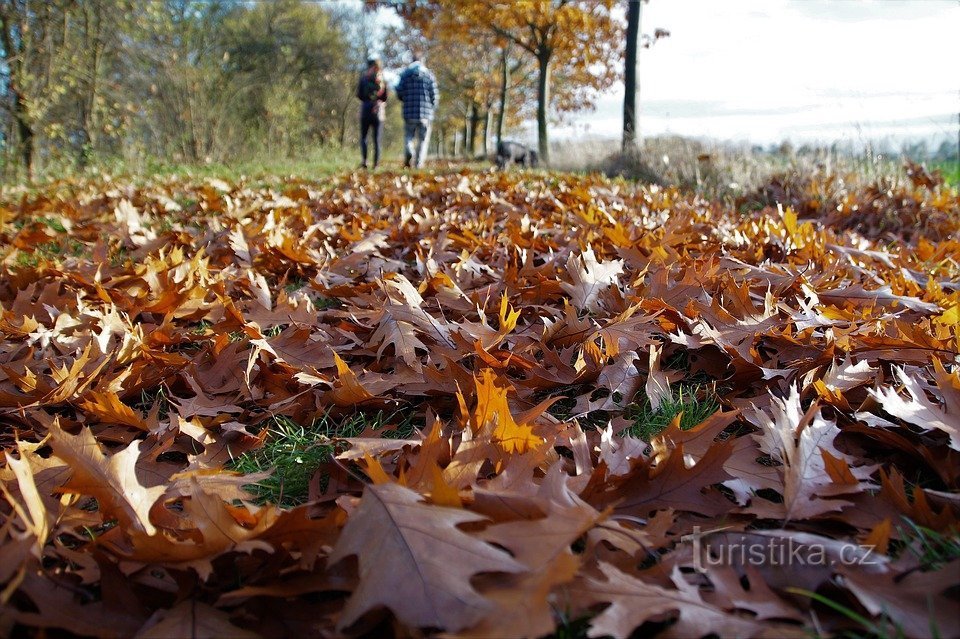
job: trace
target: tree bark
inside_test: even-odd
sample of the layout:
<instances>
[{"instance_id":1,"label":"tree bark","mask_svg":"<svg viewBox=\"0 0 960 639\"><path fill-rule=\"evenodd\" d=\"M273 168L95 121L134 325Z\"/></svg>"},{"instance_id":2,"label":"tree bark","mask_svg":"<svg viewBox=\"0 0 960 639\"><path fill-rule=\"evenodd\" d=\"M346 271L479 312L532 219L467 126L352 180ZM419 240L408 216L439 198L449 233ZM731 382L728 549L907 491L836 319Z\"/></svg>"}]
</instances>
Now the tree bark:
<instances>
[{"instance_id":1,"label":"tree bark","mask_svg":"<svg viewBox=\"0 0 960 639\"><path fill-rule=\"evenodd\" d=\"M348 117L348 113L350 109L350 103L345 103L341 109L339 116L339 131L338 138L339 148L344 148L346 144L347 123Z\"/></svg>"},{"instance_id":2,"label":"tree bark","mask_svg":"<svg viewBox=\"0 0 960 639\"><path fill-rule=\"evenodd\" d=\"M496 126L496 139L498 147L503 142L503 130L508 101L508 89L510 81L509 52L509 46L506 46L501 49L501 77L499 97L499 107Z\"/></svg>"},{"instance_id":3,"label":"tree bark","mask_svg":"<svg viewBox=\"0 0 960 639\"><path fill-rule=\"evenodd\" d=\"M490 152L489 144L491 124L493 112L490 103L486 107L484 118L483 137L483 155L485 159L489 156Z\"/></svg>"},{"instance_id":4,"label":"tree bark","mask_svg":"<svg viewBox=\"0 0 960 639\"><path fill-rule=\"evenodd\" d=\"M626 152L638 148L641 140L639 128L639 44L642 6L642 0L628 0L626 46L624 77L625 91L623 113L622 151Z\"/></svg>"},{"instance_id":5,"label":"tree bark","mask_svg":"<svg viewBox=\"0 0 960 639\"><path fill-rule=\"evenodd\" d=\"M476 143L480 127L483 117L480 110L480 106L476 103L471 103L469 111L468 142L467 147L469 159L476 158L477 148Z\"/></svg>"},{"instance_id":6,"label":"tree bark","mask_svg":"<svg viewBox=\"0 0 960 639\"><path fill-rule=\"evenodd\" d=\"M33 182L34 178L34 131L28 119L28 107L20 85L23 61L22 57L23 53L22 40L17 47L14 41L12 18L4 12L0 12L0 36L6 57L5 61L9 71L8 86L13 98L12 115L16 125L19 141L19 151L21 160L27 173L28 181Z\"/></svg>"},{"instance_id":7,"label":"tree bark","mask_svg":"<svg viewBox=\"0 0 960 639\"><path fill-rule=\"evenodd\" d=\"M540 160L544 165L549 165L549 147L547 114L550 98L550 76L551 72L550 63L552 52L548 49L541 48L537 55L538 63L537 114L538 148Z\"/></svg>"},{"instance_id":8,"label":"tree bark","mask_svg":"<svg viewBox=\"0 0 960 639\"><path fill-rule=\"evenodd\" d=\"M26 107L19 106L15 115L19 135L21 159L26 170L28 182L34 182L34 131L20 114L20 110ZM20 97L18 94L16 102L20 102Z\"/></svg>"},{"instance_id":9,"label":"tree bark","mask_svg":"<svg viewBox=\"0 0 960 639\"><path fill-rule=\"evenodd\" d=\"M86 45L90 54L86 83L86 94L81 100L81 129L82 141L79 151L78 164L81 169L86 167L90 164L94 149L97 143L96 128L96 106L100 88L99 82L105 45L103 38L103 7L101 2L96 2L91 8L83 7L84 29Z\"/></svg>"}]
</instances>

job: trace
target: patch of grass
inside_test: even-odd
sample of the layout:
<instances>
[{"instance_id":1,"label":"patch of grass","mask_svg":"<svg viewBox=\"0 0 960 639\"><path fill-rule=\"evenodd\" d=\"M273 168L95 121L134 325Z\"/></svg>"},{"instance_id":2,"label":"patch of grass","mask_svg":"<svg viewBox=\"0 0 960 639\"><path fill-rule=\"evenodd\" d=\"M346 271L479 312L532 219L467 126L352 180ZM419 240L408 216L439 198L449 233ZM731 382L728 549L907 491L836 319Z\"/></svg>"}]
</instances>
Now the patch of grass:
<instances>
[{"instance_id":1,"label":"patch of grass","mask_svg":"<svg viewBox=\"0 0 960 639\"><path fill-rule=\"evenodd\" d=\"M53 241L37 244L32 251L22 250L16 250L16 266L23 268L37 268L41 263L54 261L67 257L80 257L86 253L86 246L81 242L72 238L64 243Z\"/></svg>"},{"instance_id":2,"label":"patch of grass","mask_svg":"<svg viewBox=\"0 0 960 639\"><path fill-rule=\"evenodd\" d=\"M277 336L289 325L285 324L277 324L263 331L264 336L268 338L272 338Z\"/></svg>"},{"instance_id":3,"label":"patch of grass","mask_svg":"<svg viewBox=\"0 0 960 639\"><path fill-rule=\"evenodd\" d=\"M671 397L662 402L657 409L653 408L648 398L644 397L642 402L626 407L625 416L635 423L623 434L649 441L669 426L675 417L682 414L680 421L681 429L686 430L696 426L720 408L716 395L705 387L689 386L680 385Z\"/></svg>"},{"instance_id":4,"label":"patch of grass","mask_svg":"<svg viewBox=\"0 0 960 639\"><path fill-rule=\"evenodd\" d=\"M306 501L311 479L319 467L330 460L335 453L335 446L332 439L338 436L354 436L363 430L362 423L349 422L339 425L325 415L308 427L298 424L286 416L273 417L264 445L258 449L244 454L231 463L232 468L246 475L268 471L271 475L259 482L248 486L260 502L273 503L282 507L293 507Z\"/></svg>"},{"instance_id":5,"label":"patch of grass","mask_svg":"<svg viewBox=\"0 0 960 639\"><path fill-rule=\"evenodd\" d=\"M379 412L373 415L360 413L339 418L323 415L308 426L302 425L285 416L276 416L272 420L265 443L261 448L246 453L230 462L231 468L244 474L249 474L270 471L271 475L262 481L248 486L260 503L271 503L287 508L304 503L307 499L311 480L318 469L333 458L341 449L335 440L339 438L356 437L368 429L377 430L385 438L409 438L416 427L414 416L408 413L402 414L398 412L389 415Z\"/></svg>"},{"instance_id":6,"label":"patch of grass","mask_svg":"<svg viewBox=\"0 0 960 639\"><path fill-rule=\"evenodd\" d=\"M200 320L196 325L196 326L191 329L191 333L198 335L202 335L206 333L213 325L213 323L207 320Z\"/></svg>"},{"instance_id":7,"label":"patch of grass","mask_svg":"<svg viewBox=\"0 0 960 639\"><path fill-rule=\"evenodd\" d=\"M37 268L42 260L42 256L37 252L32 252L18 251L16 254L16 266L19 268L23 268L32 269Z\"/></svg>"},{"instance_id":8,"label":"patch of grass","mask_svg":"<svg viewBox=\"0 0 960 639\"><path fill-rule=\"evenodd\" d=\"M930 163L930 168L940 171L944 179L945 183L953 187L960 187L960 165L954 159L949 161L938 161Z\"/></svg>"},{"instance_id":9,"label":"patch of grass","mask_svg":"<svg viewBox=\"0 0 960 639\"><path fill-rule=\"evenodd\" d=\"M289 294L293 294L305 287L309 282L309 281L299 277L295 277L284 285L284 290Z\"/></svg>"},{"instance_id":10,"label":"patch of grass","mask_svg":"<svg viewBox=\"0 0 960 639\"><path fill-rule=\"evenodd\" d=\"M586 639L589 633L592 616L583 616L574 618L566 614L556 613L558 621L555 631L545 639Z\"/></svg>"},{"instance_id":11,"label":"patch of grass","mask_svg":"<svg viewBox=\"0 0 960 639\"><path fill-rule=\"evenodd\" d=\"M311 299L316 310L325 310L338 308L343 305L337 298L329 298L321 296L316 296Z\"/></svg>"},{"instance_id":12,"label":"patch of grass","mask_svg":"<svg viewBox=\"0 0 960 639\"><path fill-rule=\"evenodd\" d=\"M139 401L133 404L133 408L140 412L146 414L158 406L158 419L163 420L167 419L171 407L171 403L166 389L163 385L150 390L145 389L141 391L141 396Z\"/></svg>"},{"instance_id":13,"label":"patch of grass","mask_svg":"<svg viewBox=\"0 0 960 639\"><path fill-rule=\"evenodd\" d=\"M272 185L278 176L289 176L303 178L313 178L319 176L327 176L354 169L359 162L359 152L353 148L322 147L296 157L282 158L265 154L259 157L251 157L229 162L215 162L196 164L181 164L152 161L143 167L128 166L119 167L121 174L129 173L133 175L153 174L159 176L183 176L193 178L214 178L223 179L228 182L249 181L249 186ZM197 204L195 203L181 204L185 209Z\"/></svg>"},{"instance_id":14,"label":"patch of grass","mask_svg":"<svg viewBox=\"0 0 960 639\"><path fill-rule=\"evenodd\" d=\"M582 385L566 387L539 393L533 396L540 401L549 397L561 397L558 401L554 402L546 411L561 421L570 421L574 418L573 410L576 405L578 396L586 391L588 387ZM583 430L595 430L605 428L610 418L610 412L606 410L595 410L576 416L576 420ZM590 399L597 400L610 393L605 389L594 389ZM613 401L619 403L623 399L614 394Z\"/></svg>"},{"instance_id":15,"label":"patch of grass","mask_svg":"<svg viewBox=\"0 0 960 639\"><path fill-rule=\"evenodd\" d=\"M796 595L807 597L831 609L861 626L866 635L861 632L845 631L839 635L830 635L844 639L862 639L866 636L878 639L905 639L906 635L902 628L886 614L882 614L876 623L848 607L836 602L822 594L794 587L787 587L786 591ZM824 635L817 633L816 637L823 637Z\"/></svg>"},{"instance_id":16,"label":"patch of grass","mask_svg":"<svg viewBox=\"0 0 960 639\"><path fill-rule=\"evenodd\" d=\"M59 233L67 233L66 229L60 219L49 217L41 217L37 220L43 223L53 230Z\"/></svg>"},{"instance_id":17,"label":"patch of grass","mask_svg":"<svg viewBox=\"0 0 960 639\"><path fill-rule=\"evenodd\" d=\"M905 525L899 527L900 535L903 545L902 552L908 552L915 556L919 562L921 571L936 570L951 562L960 558L960 538L956 535L947 535L922 526L906 518L902 518Z\"/></svg>"},{"instance_id":18,"label":"patch of grass","mask_svg":"<svg viewBox=\"0 0 960 639\"><path fill-rule=\"evenodd\" d=\"M113 268L120 268L126 263L128 256L126 248L121 245L118 249L110 254L110 266Z\"/></svg>"}]
</instances>

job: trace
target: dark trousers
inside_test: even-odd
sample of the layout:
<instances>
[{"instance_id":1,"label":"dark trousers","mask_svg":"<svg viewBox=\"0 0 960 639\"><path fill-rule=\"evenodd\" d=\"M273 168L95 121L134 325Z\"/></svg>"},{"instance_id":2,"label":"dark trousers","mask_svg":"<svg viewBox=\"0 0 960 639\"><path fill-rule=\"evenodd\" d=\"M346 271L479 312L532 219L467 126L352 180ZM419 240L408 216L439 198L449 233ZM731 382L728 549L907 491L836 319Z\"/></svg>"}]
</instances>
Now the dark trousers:
<instances>
[{"instance_id":1,"label":"dark trousers","mask_svg":"<svg viewBox=\"0 0 960 639\"><path fill-rule=\"evenodd\" d=\"M362 163L365 167L367 163L368 150L367 141L368 132L372 132L374 150L373 157L373 166L376 167L379 163L381 148L381 135L383 127L383 122L378 118L371 114L362 114L360 125L360 142Z\"/></svg>"}]
</instances>

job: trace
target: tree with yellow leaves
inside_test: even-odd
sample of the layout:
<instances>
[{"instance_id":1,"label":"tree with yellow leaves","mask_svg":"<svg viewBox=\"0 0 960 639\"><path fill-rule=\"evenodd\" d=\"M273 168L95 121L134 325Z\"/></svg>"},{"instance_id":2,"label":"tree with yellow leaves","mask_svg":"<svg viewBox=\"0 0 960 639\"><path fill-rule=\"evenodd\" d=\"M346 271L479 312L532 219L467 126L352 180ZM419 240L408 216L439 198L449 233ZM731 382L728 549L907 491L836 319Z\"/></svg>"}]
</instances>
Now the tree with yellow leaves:
<instances>
[{"instance_id":1,"label":"tree with yellow leaves","mask_svg":"<svg viewBox=\"0 0 960 639\"><path fill-rule=\"evenodd\" d=\"M575 108L589 101L589 91L609 87L617 76L623 39L623 25L612 13L617 0L407 0L400 12L424 30L446 33L450 36L474 39L491 35L503 45L511 44L533 57L537 66L537 125L539 154L544 163L549 161L548 112L551 106L563 111ZM561 103L553 103L553 77L560 78L574 90L566 92Z\"/></svg>"}]
</instances>

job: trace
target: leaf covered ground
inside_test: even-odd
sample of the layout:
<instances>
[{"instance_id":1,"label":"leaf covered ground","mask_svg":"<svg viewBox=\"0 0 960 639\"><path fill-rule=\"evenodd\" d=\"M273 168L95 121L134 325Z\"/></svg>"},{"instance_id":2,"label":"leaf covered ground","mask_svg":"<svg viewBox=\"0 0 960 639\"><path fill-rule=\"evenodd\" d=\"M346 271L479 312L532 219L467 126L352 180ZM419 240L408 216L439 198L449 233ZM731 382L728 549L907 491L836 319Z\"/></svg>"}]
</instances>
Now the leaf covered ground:
<instances>
[{"instance_id":1,"label":"leaf covered ground","mask_svg":"<svg viewBox=\"0 0 960 639\"><path fill-rule=\"evenodd\" d=\"M774 198L791 205L729 208L669 189L558 174L451 173L350 175L325 184L289 180L268 185L170 179L146 184L64 183L2 205L0 389L0 633L111 637L396 636L519 637L559 636L770 637L855 634L958 638L960 471L960 196L923 178L901 188L881 183L835 196L815 180Z\"/></svg>"}]
</instances>

